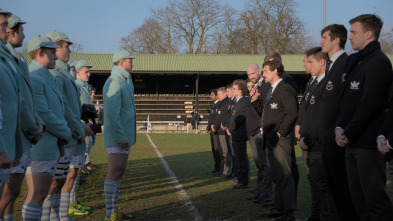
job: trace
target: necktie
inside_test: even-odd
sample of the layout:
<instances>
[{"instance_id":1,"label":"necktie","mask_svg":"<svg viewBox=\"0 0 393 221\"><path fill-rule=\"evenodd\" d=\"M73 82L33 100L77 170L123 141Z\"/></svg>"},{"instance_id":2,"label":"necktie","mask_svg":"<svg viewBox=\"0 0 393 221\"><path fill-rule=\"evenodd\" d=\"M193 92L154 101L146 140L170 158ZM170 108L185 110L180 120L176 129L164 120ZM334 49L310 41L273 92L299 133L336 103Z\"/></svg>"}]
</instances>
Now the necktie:
<instances>
[{"instance_id":1,"label":"necktie","mask_svg":"<svg viewBox=\"0 0 393 221\"><path fill-rule=\"evenodd\" d=\"M265 101L266 99L265 105L268 103L272 95L272 87L270 87L268 93L266 94L266 98Z\"/></svg>"},{"instance_id":2,"label":"necktie","mask_svg":"<svg viewBox=\"0 0 393 221\"><path fill-rule=\"evenodd\" d=\"M327 74L330 69L330 67L332 63L333 62L329 59L327 62L326 70L325 74L326 72Z\"/></svg>"}]
</instances>

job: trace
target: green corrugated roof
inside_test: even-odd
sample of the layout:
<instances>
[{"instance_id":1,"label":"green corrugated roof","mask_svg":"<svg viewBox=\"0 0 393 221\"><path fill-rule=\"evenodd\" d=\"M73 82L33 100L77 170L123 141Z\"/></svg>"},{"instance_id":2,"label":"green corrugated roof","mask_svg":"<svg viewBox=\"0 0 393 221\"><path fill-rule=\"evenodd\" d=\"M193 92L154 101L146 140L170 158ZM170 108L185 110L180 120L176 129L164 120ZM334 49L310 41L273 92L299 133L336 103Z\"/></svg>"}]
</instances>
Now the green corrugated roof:
<instances>
[{"instance_id":1,"label":"green corrugated roof","mask_svg":"<svg viewBox=\"0 0 393 221\"><path fill-rule=\"evenodd\" d=\"M245 71L249 63L255 63L262 65L265 55L194 55L178 54L174 55L162 54L136 54L134 64L134 72L238 72ZM92 71L101 71L110 72L113 66L112 59L113 54L100 54L78 53L71 53L71 59L76 60L86 60L93 66ZM286 71L291 72L304 72L303 61L303 54L298 54L296 55L282 55L283 63ZM22 53L27 59L30 63L30 56L26 53ZM393 54L387 55L392 62L393 59Z\"/></svg>"}]
</instances>

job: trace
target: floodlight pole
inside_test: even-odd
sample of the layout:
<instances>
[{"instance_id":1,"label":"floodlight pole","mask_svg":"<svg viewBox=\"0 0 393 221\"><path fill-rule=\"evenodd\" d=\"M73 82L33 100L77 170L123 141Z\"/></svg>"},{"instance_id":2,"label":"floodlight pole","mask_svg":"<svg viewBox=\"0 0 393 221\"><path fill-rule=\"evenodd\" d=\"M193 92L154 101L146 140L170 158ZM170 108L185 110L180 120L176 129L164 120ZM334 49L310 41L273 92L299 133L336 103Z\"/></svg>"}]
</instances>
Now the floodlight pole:
<instances>
[{"instance_id":1,"label":"floodlight pole","mask_svg":"<svg viewBox=\"0 0 393 221\"><path fill-rule=\"evenodd\" d=\"M323 15L323 28L325 28L326 24L326 0L324 0Z\"/></svg>"}]
</instances>

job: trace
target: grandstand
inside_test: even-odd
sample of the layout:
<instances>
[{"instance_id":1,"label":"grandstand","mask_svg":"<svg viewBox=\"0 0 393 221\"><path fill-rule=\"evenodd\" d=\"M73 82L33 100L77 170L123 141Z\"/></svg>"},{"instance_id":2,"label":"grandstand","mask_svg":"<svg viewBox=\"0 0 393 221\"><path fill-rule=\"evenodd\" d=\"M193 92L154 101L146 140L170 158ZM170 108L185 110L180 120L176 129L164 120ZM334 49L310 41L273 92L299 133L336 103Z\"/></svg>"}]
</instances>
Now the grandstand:
<instances>
[{"instance_id":1,"label":"grandstand","mask_svg":"<svg viewBox=\"0 0 393 221\"><path fill-rule=\"evenodd\" d=\"M191 110L196 109L202 117L200 129L205 128L209 113L210 108L212 104L209 98L209 90L220 87L232 82L236 79L247 79L246 70L249 63L257 63L261 66L265 55L187 55L183 54L171 55L145 54L137 54L134 63L133 73L132 75L135 88L135 100L137 112L137 119L139 123L138 129L155 128L153 129L162 128L176 132L176 130L184 131L188 128L179 128L189 122ZM103 54L71 53L71 60L86 60L93 66L89 83L93 85L97 90L96 102L102 104L102 89L104 84L110 73L113 66L112 59L113 54ZM303 61L303 55L282 55L283 62L286 72L292 76L297 83L299 96L303 93L305 85L309 78L304 72ZM27 52L22 54L30 61L30 57ZM393 55L387 55L392 61Z\"/></svg>"}]
</instances>

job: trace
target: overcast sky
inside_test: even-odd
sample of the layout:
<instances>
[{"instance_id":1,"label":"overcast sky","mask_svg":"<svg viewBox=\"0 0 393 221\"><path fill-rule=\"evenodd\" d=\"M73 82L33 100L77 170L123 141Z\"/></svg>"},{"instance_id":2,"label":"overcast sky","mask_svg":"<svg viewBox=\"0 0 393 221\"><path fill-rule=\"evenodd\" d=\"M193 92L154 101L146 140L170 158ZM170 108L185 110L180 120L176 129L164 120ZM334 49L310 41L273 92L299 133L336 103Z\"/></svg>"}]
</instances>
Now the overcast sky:
<instances>
[{"instance_id":1,"label":"overcast sky","mask_svg":"<svg viewBox=\"0 0 393 221\"><path fill-rule=\"evenodd\" d=\"M25 41L38 35L45 35L47 32L55 30L65 32L71 40L78 42L84 47L84 52L89 53L113 53L119 50L119 43L120 39L134 29L140 26L151 14L150 9L162 7L166 5L169 0L69 0L65 1L55 0L0 0L0 8L14 13L29 23L24 25L26 37ZM352 18L365 13L377 13L385 22L384 28L390 31L393 27L393 0L326 0L327 4L327 8L326 25L335 23L343 24L349 29L348 21ZM300 18L306 25L312 35L316 45L319 43L319 33L323 26L323 0L295 0L298 5L296 10ZM224 4L228 4L238 10L243 10L247 0L218 0ZM347 43L347 49L351 47Z\"/></svg>"}]
</instances>

